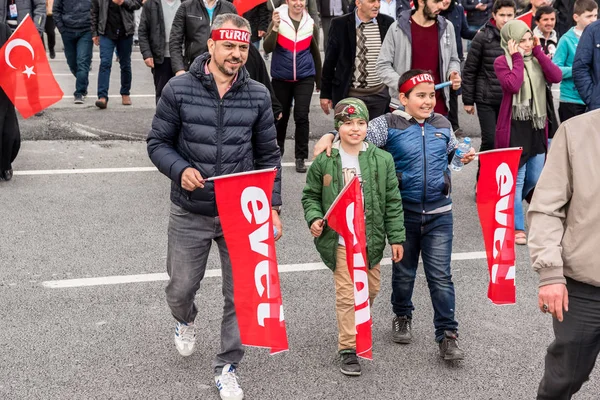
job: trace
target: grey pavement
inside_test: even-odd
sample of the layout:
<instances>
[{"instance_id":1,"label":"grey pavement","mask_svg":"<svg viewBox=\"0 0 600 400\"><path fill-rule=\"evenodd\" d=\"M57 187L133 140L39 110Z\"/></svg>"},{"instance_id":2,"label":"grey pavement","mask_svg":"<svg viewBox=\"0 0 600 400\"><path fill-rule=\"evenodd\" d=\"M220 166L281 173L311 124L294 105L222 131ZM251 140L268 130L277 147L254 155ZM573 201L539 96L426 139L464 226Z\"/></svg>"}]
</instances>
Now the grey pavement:
<instances>
[{"instance_id":1,"label":"grey pavement","mask_svg":"<svg viewBox=\"0 0 600 400\"><path fill-rule=\"evenodd\" d=\"M91 96L85 106L73 106L69 97L40 116L21 122L25 140L14 167L17 174L11 182L0 182L2 217L0 229L0 399L217 399L210 362L217 349L222 302L220 278L205 278L197 296L199 334L196 354L186 359L179 356L173 344L174 323L165 301L164 281L75 288L53 289L42 286L43 281L165 272L169 180L156 171L51 175L22 175L24 171L151 166L143 140L150 124L154 105L151 75L138 54L134 56L134 93L150 96L133 98L134 106L124 107L113 100L106 111L96 110ZM341 376L336 359L337 342L332 273L326 270L283 273L281 279L290 351L270 357L267 350L249 348L238 371L247 399L516 399L533 399L542 374L545 349L552 339L551 319L537 310L537 277L531 269L526 247L517 247L517 305L496 307L487 300L488 271L485 259L452 261L461 343L467 354L466 361L449 365L440 359L433 335L431 302L421 268L415 288L414 343L407 346L391 343L391 267L382 266L382 290L373 307L374 361L363 361L363 375L357 379ZM305 177L291 167L283 167L284 236L277 246L279 264L315 263L319 259L302 215L300 199ZM484 248L474 200L474 164L453 175L454 219L454 253L483 252ZM315 137L328 130L332 123L318 108L315 95L311 125ZM576 399L597 399L600 386L595 372ZM476 137L476 118L461 114L463 129ZM56 77L67 94L72 91L73 79L65 74ZM51 62L56 73L68 73L60 54ZM218 255L213 250L208 268L219 269ZM113 79L111 93L118 93L117 81ZM90 91L93 95L97 76L93 75ZM283 161L293 162L290 150Z\"/></svg>"},{"instance_id":2,"label":"grey pavement","mask_svg":"<svg viewBox=\"0 0 600 400\"><path fill-rule=\"evenodd\" d=\"M0 184L3 223L0 227L0 340L3 349L0 361L0 399L110 399L218 398L212 383L210 361L217 350L221 309L220 278L206 278L198 294L198 350L191 358L180 358L173 344L173 321L165 302L164 281L53 290L42 286L40 282L63 279L165 272L169 181L157 172L129 172L121 173L15 176L13 181ZM545 349L552 339L551 320L536 309L537 276L531 271L526 247L517 248L517 305L497 307L486 299L488 275L485 259L452 262L457 294L457 314L466 361L449 365L439 358L433 336L431 305L423 273L420 269L415 291L414 344L404 346L391 343L390 266L382 267L382 290L373 308L374 361L363 363L363 375L356 379L342 376L336 363L336 328L332 274L327 270L281 274L282 289L290 347L290 352L270 357L265 349L249 349L239 371L247 399L345 399L349 398L404 399L458 398L463 399L533 399L542 371ZM16 171L150 166L143 141L26 141L15 165ZM277 246L279 264L319 262L303 217L299 200L305 177L291 167L283 167L284 236ZM455 254L484 250L473 197L474 165L454 174ZM577 399L595 399L600 388L595 373ZM209 259L209 268L220 268L215 251Z\"/></svg>"}]
</instances>

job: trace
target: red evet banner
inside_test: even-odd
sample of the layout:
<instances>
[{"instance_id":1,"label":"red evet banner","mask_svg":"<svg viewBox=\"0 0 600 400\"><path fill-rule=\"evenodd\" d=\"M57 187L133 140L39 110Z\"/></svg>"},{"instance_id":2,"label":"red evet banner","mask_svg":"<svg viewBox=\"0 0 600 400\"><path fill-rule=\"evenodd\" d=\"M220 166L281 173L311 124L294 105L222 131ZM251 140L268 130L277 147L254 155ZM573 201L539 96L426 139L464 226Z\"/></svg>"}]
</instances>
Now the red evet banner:
<instances>
[{"instance_id":1,"label":"red evet banner","mask_svg":"<svg viewBox=\"0 0 600 400\"><path fill-rule=\"evenodd\" d=\"M0 85L23 118L28 118L57 102L63 98L63 92L55 79L49 64L41 38L36 26L28 14L0 50Z\"/></svg>"},{"instance_id":2,"label":"red evet banner","mask_svg":"<svg viewBox=\"0 0 600 400\"><path fill-rule=\"evenodd\" d=\"M355 176L345 187L336 199L324 217L330 227L343 237L346 245L346 258L350 275L354 283L355 324L356 328L356 352L359 357L372 360L372 333L371 329L372 321L370 312L368 278L368 267L366 261L366 233L362 194L359 179Z\"/></svg>"},{"instance_id":3,"label":"red evet banner","mask_svg":"<svg viewBox=\"0 0 600 400\"><path fill-rule=\"evenodd\" d=\"M488 291L488 298L495 304L512 304L516 303L515 268L514 198L517 175L522 148L509 148L507 149L495 150L479 153L480 173L477 185L477 205L487 256L490 280Z\"/></svg>"},{"instance_id":4,"label":"red evet banner","mask_svg":"<svg viewBox=\"0 0 600 400\"><path fill-rule=\"evenodd\" d=\"M271 211L271 200L276 170L270 169L214 178L216 200L224 236L229 252L232 268L234 291L234 301L242 343L244 345L270 348L272 354L288 350L288 344L281 296Z\"/></svg>"},{"instance_id":5,"label":"red evet banner","mask_svg":"<svg viewBox=\"0 0 600 400\"><path fill-rule=\"evenodd\" d=\"M233 5L235 6L236 10L240 16L249 11L255 7L261 4L266 2L268 0L233 0Z\"/></svg>"}]
</instances>

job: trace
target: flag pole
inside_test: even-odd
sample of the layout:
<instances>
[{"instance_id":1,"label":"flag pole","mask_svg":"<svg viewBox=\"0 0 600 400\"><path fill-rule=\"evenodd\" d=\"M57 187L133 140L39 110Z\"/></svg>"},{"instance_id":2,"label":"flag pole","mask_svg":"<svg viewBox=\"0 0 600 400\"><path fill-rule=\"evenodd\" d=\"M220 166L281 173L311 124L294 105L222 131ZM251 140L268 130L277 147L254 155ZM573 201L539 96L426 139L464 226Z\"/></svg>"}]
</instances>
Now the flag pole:
<instances>
[{"instance_id":1,"label":"flag pole","mask_svg":"<svg viewBox=\"0 0 600 400\"><path fill-rule=\"evenodd\" d=\"M273 9L274 12L276 8L274 4L273 0L269 0Z\"/></svg>"},{"instance_id":2,"label":"flag pole","mask_svg":"<svg viewBox=\"0 0 600 400\"><path fill-rule=\"evenodd\" d=\"M477 152L473 155L478 156L482 154L494 153L499 152L511 150L522 150L522 147L511 147L509 148L495 149L479 152Z\"/></svg>"}]
</instances>

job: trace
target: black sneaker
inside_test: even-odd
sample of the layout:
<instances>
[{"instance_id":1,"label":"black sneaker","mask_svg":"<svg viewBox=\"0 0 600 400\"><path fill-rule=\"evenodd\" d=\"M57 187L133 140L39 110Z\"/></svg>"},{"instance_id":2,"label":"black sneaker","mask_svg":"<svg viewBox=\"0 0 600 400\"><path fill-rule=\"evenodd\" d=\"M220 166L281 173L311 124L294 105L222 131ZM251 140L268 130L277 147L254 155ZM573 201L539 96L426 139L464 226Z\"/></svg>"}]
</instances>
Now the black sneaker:
<instances>
[{"instance_id":1,"label":"black sneaker","mask_svg":"<svg viewBox=\"0 0 600 400\"><path fill-rule=\"evenodd\" d=\"M307 171L307 170L304 159L296 159L295 166L296 164L296 171L299 173L306 173Z\"/></svg>"},{"instance_id":2,"label":"black sneaker","mask_svg":"<svg viewBox=\"0 0 600 400\"><path fill-rule=\"evenodd\" d=\"M411 323L411 318L407 316L396 316L393 320L393 336L392 338L395 343L404 344L410 344L412 340Z\"/></svg>"},{"instance_id":3,"label":"black sneaker","mask_svg":"<svg viewBox=\"0 0 600 400\"><path fill-rule=\"evenodd\" d=\"M355 350L346 350L341 352L340 353L341 363L341 367L340 369L343 374L349 376L361 376L361 367L357 356Z\"/></svg>"},{"instance_id":4,"label":"black sneaker","mask_svg":"<svg viewBox=\"0 0 600 400\"><path fill-rule=\"evenodd\" d=\"M55 59L56 55L56 54L54 49L50 49L49 52L50 59Z\"/></svg>"},{"instance_id":5,"label":"black sneaker","mask_svg":"<svg viewBox=\"0 0 600 400\"><path fill-rule=\"evenodd\" d=\"M458 333L455 331L444 331L444 337L440 343L439 341L440 356L445 360L449 361L462 360L464 359L464 351L459 347L458 342Z\"/></svg>"},{"instance_id":6,"label":"black sneaker","mask_svg":"<svg viewBox=\"0 0 600 400\"><path fill-rule=\"evenodd\" d=\"M84 104L84 96L80 94L78 94L74 96L74 104Z\"/></svg>"}]
</instances>

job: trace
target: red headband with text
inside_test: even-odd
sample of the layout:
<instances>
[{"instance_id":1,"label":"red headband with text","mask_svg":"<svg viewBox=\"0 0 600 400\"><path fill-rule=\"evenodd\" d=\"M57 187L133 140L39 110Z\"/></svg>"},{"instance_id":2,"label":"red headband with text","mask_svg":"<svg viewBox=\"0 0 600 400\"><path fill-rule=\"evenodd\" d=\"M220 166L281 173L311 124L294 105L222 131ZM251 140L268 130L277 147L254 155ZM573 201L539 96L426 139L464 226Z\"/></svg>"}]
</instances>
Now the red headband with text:
<instances>
[{"instance_id":1,"label":"red headband with text","mask_svg":"<svg viewBox=\"0 0 600 400\"><path fill-rule=\"evenodd\" d=\"M406 93L413 89L417 85L421 83L430 83L434 84L434 80L431 74L423 73L410 78L402 84L399 88L399 93Z\"/></svg>"},{"instance_id":2,"label":"red headband with text","mask_svg":"<svg viewBox=\"0 0 600 400\"><path fill-rule=\"evenodd\" d=\"M216 29L212 31L211 37L213 41L220 41L224 40L238 42L246 43L250 43L250 32L244 30L234 29Z\"/></svg>"}]
</instances>

